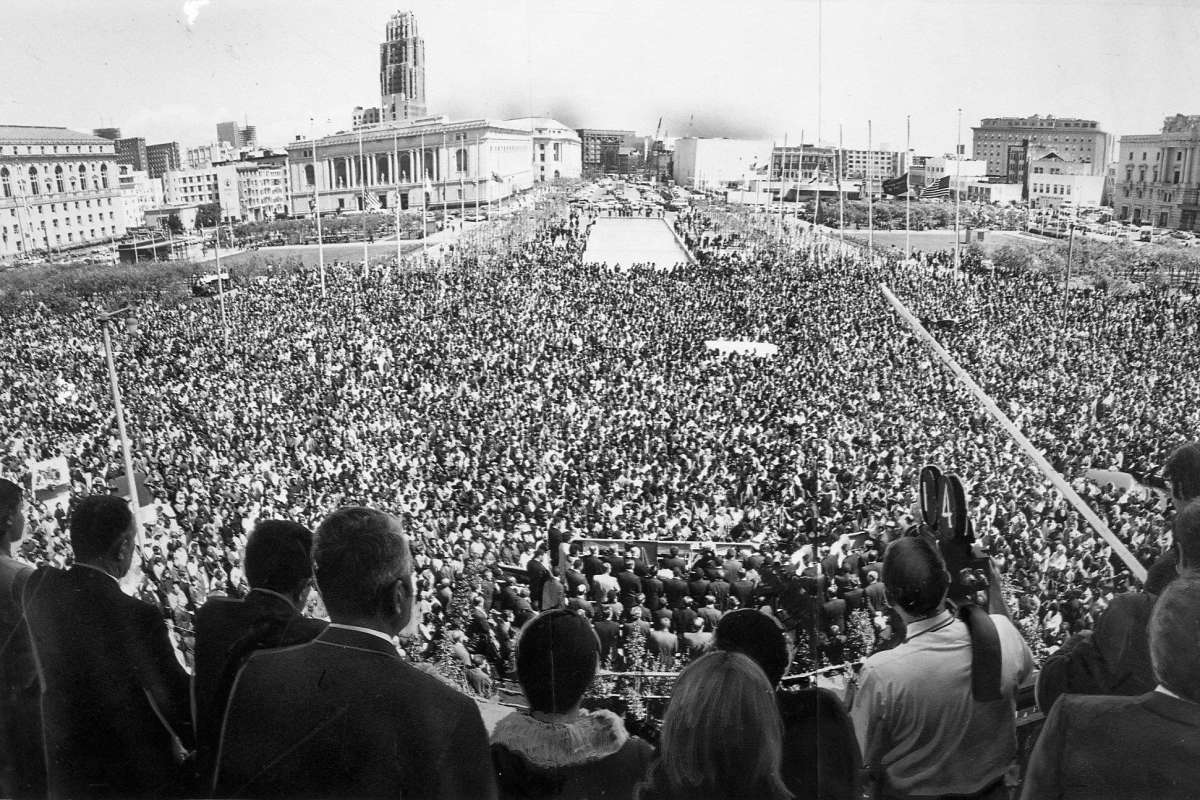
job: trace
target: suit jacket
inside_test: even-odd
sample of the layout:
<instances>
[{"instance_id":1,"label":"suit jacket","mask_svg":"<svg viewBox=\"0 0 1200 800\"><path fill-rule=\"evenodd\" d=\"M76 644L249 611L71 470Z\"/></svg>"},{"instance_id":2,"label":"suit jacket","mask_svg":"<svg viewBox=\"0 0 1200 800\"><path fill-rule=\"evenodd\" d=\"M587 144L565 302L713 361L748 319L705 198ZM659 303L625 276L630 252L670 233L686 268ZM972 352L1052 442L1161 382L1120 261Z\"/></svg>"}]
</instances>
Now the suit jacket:
<instances>
[{"instance_id":1,"label":"suit jacket","mask_svg":"<svg viewBox=\"0 0 1200 800\"><path fill-rule=\"evenodd\" d=\"M391 644L371 634L331 626L313 641L293 647L254 653L244 666L235 683L227 709L217 761L214 794L223 797L315 797L496 798L487 736L478 707L464 694L404 662Z\"/></svg>"},{"instance_id":2,"label":"suit jacket","mask_svg":"<svg viewBox=\"0 0 1200 800\"><path fill-rule=\"evenodd\" d=\"M710 581L706 578L696 578L698 579L689 580L687 584L689 593L698 606L703 604L709 591Z\"/></svg>"},{"instance_id":3,"label":"suit jacket","mask_svg":"<svg viewBox=\"0 0 1200 800\"><path fill-rule=\"evenodd\" d=\"M602 665L606 664L611 653L619 645L621 637L621 626L613 620L595 620L593 626L600 643L600 657Z\"/></svg>"},{"instance_id":4,"label":"suit jacket","mask_svg":"<svg viewBox=\"0 0 1200 800\"><path fill-rule=\"evenodd\" d=\"M623 571L616 574L621 602L627 609L635 604L637 596L641 592L642 586L642 581L633 571Z\"/></svg>"},{"instance_id":5,"label":"suit jacket","mask_svg":"<svg viewBox=\"0 0 1200 800\"><path fill-rule=\"evenodd\" d=\"M878 581L867 586L864 591L868 608L874 613L885 611L888 607L886 596L886 590L882 581Z\"/></svg>"},{"instance_id":6,"label":"suit jacket","mask_svg":"<svg viewBox=\"0 0 1200 800\"><path fill-rule=\"evenodd\" d=\"M755 590L755 586L753 582L743 578L732 583L730 591L732 596L737 598L742 607L753 607L753 603Z\"/></svg>"},{"instance_id":7,"label":"suit jacket","mask_svg":"<svg viewBox=\"0 0 1200 800\"><path fill-rule=\"evenodd\" d=\"M1028 765L1021 798L1087 798L1106 797L1155 800L1170 800L1195 797L1200 781L1200 705L1154 691L1136 696L1062 695L1050 712Z\"/></svg>"},{"instance_id":8,"label":"suit jacket","mask_svg":"<svg viewBox=\"0 0 1200 800\"><path fill-rule=\"evenodd\" d=\"M32 567L0 554L0 797L36 797L45 795L45 771L40 713L40 688L21 600L26 582L33 573Z\"/></svg>"},{"instance_id":9,"label":"suit jacket","mask_svg":"<svg viewBox=\"0 0 1200 800\"><path fill-rule=\"evenodd\" d=\"M687 582L681 579L673 578L663 580L663 586L668 605L673 608L678 608L682 603L683 598L688 595L688 586Z\"/></svg>"},{"instance_id":10,"label":"suit jacket","mask_svg":"<svg viewBox=\"0 0 1200 800\"><path fill-rule=\"evenodd\" d=\"M188 749L193 745L188 676L176 658L159 610L124 594L115 580L95 569L77 565L66 571L43 566L30 579L24 594L29 628L43 688L41 705L45 734L48 785L51 796L159 796L180 790L173 735Z\"/></svg>"},{"instance_id":11,"label":"suit jacket","mask_svg":"<svg viewBox=\"0 0 1200 800\"><path fill-rule=\"evenodd\" d=\"M714 597L717 609L724 610L728 607L728 603L731 592L731 584L723 579L719 579L711 581L708 590L708 594Z\"/></svg>"},{"instance_id":12,"label":"suit jacket","mask_svg":"<svg viewBox=\"0 0 1200 800\"><path fill-rule=\"evenodd\" d=\"M652 610L657 610L660 598L663 593L663 582L655 576L647 576L641 578L641 583L642 591L645 597L645 605Z\"/></svg>"},{"instance_id":13,"label":"suit jacket","mask_svg":"<svg viewBox=\"0 0 1200 800\"><path fill-rule=\"evenodd\" d=\"M195 614L195 646L192 685L192 709L196 732L199 767L202 775L210 775L228 695L241 664L256 650L295 645L310 641L327 628L325 622L302 616L284 596L261 590L252 590L244 600L224 597L211 598Z\"/></svg>"}]
</instances>

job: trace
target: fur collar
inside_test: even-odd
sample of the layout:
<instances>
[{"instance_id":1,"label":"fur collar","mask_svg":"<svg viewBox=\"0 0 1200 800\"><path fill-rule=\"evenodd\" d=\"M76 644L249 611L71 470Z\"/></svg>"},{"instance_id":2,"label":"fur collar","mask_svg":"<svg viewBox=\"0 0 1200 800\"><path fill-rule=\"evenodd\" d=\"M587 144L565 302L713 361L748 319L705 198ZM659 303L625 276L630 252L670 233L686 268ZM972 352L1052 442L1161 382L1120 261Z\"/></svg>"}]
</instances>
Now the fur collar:
<instances>
[{"instance_id":1,"label":"fur collar","mask_svg":"<svg viewBox=\"0 0 1200 800\"><path fill-rule=\"evenodd\" d=\"M630 737L620 717L608 710L599 710L591 712L582 712L575 720L560 722L548 722L539 720L524 712L514 712L498 722L491 737L492 743L506 748L536 768L558 768L577 765L607 757L619 751Z\"/></svg>"}]
</instances>

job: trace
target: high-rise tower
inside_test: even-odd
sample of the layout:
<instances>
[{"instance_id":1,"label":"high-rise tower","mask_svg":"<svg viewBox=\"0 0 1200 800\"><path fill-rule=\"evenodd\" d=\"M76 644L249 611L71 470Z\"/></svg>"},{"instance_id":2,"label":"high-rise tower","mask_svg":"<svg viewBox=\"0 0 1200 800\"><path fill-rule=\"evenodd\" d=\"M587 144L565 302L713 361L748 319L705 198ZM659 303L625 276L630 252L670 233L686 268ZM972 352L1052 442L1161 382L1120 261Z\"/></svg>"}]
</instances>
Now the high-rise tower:
<instances>
[{"instance_id":1,"label":"high-rise tower","mask_svg":"<svg viewBox=\"0 0 1200 800\"><path fill-rule=\"evenodd\" d=\"M388 21L386 29L386 39L380 46L381 120L386 121L420 118L426 115L425 74L425 62L424 43L419 34L415 16L410 12L396 12Z\"/></svg>"}]
</instances>

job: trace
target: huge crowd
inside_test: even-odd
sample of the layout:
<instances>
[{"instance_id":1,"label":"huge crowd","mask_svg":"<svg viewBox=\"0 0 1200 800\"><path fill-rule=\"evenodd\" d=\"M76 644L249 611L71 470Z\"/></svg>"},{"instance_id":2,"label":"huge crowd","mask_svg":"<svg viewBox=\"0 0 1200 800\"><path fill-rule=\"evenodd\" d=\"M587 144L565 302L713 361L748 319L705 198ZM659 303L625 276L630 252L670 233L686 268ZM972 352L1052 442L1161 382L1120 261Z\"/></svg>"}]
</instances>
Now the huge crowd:
<instances>
[{"instance_id":1,"label":"huge crowd","mask_svg":"<svg viewBox=\"0 0 1200 800\"><path fill-rule=\"evenodd\" d=\"M136 468L152 491L135 592L161 609L181 659L190 664L196 613L212 595L244 596L250 589L242 562L247 536L259 519L286 519L314 527L332 509L351 504L383 509L400 519L413 540L418 630L406 646L410 657L431 659L446 640L481 693L489 677L513 672L515 633L540 610L562 605L590 618L611 668L628 667L625 639L640 636L659 666L675 669L706 650L723 614L763 604L793 630L805 621L814 639L800 669L864 656L889 635L880 571L884 547L913 522L917 473L932 462L963 476L980 545L1000 567L1017 625L1038 657L1054 651L1132 586L1128 570L900 322L877 289L884 282L935 328L936 336L998 401L1140 559L1150 565L1170 544L1162 498L1087 481L1088 469L1123 471L1152 484L1167 453L1200 430L1197 299L1176 292L1125 296L1077 288L1067 297L1047 278L955 272L948 254L920 254L911 261L846 251L831 238L796 230L779 239L766 221L716 211L683 213L672 222L698 263L618 271L582 260L591 214L558 203L500 258L447 268L362 274L356 265L334 266L325 295L311 273L275 277L227 298L231 334L226 352L214 301L138 307L139 331L114 337ZM66 455L75 496L106 490L121 462L95 314L104 297L66 314L28 305L0 319L8 354L0 363L2 474L20 480L31 461ZM71 563L68 508L34 504L20 559L62 567ZM705 340L768 341L779 348L773 356L728 355L706 348ZM798 576L806 607L780 607L780 577ZM447 617L465 575L469 624L459 633ZM858 611L873 632L850 653L844 645ZM680 556L647 557L645 542L688 542Z\"/></svg>"}]
</instances>

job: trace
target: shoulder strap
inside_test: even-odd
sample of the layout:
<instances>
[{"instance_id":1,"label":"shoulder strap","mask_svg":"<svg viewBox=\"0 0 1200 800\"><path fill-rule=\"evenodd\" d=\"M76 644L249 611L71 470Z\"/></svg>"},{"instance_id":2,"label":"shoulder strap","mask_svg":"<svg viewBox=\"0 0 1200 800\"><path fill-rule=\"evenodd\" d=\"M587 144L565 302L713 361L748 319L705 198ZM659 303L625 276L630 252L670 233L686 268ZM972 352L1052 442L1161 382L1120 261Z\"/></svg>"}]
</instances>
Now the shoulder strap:
<instances>
[{"instance_id":1,"label":"shoulder strap","mask_svg":"<svg viewBox=\"0 0 1200 800\"><path fill-rule=\"evenodd\" d=\"M961 606L957 615L967 626L970 637L972 653L971 673L973 698L983 703L1001 699L1003 695L1001 679L1002 675L1002 657L999 633L994 622L984 609L974 604Z\"/></svg>"}]
</instances>

